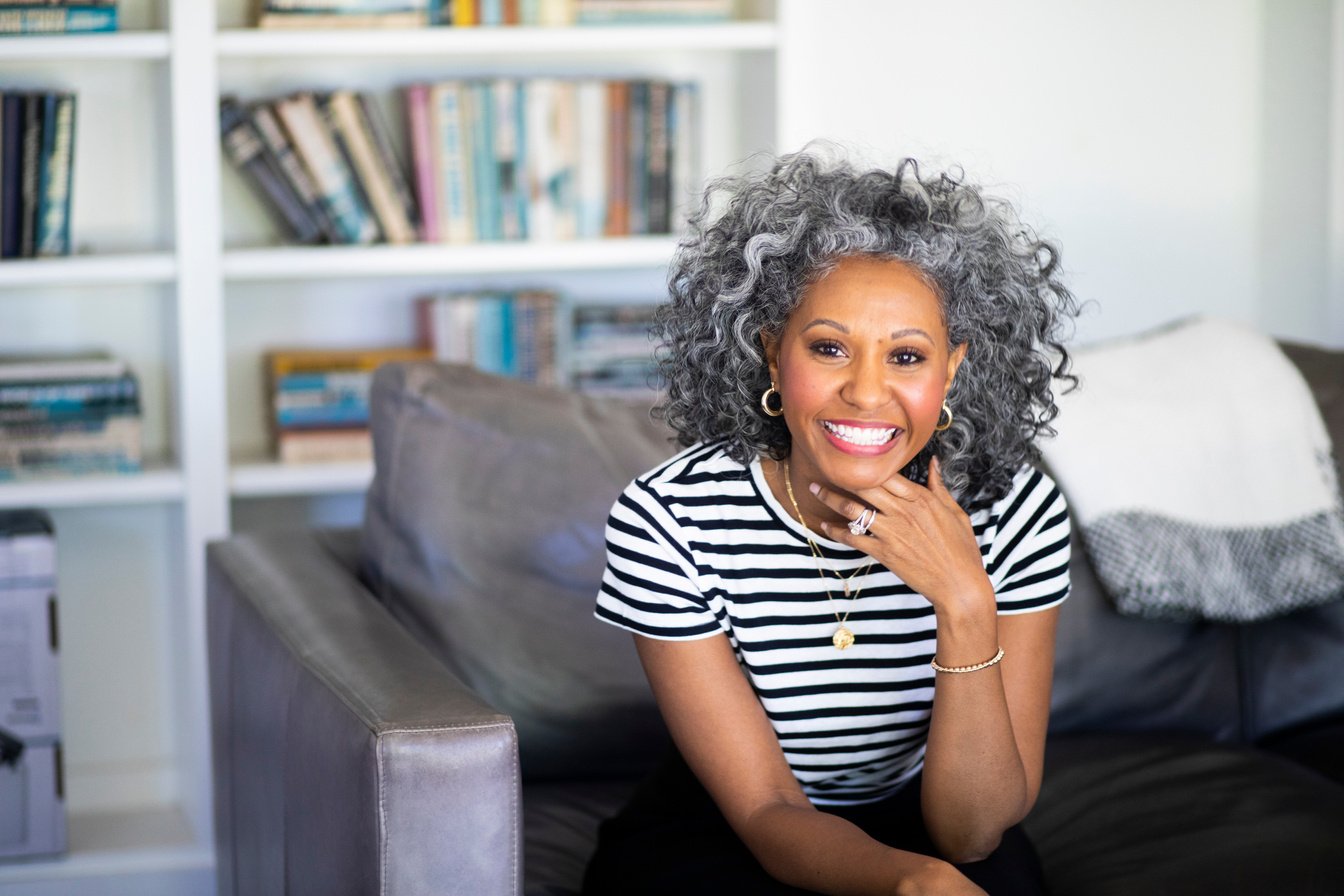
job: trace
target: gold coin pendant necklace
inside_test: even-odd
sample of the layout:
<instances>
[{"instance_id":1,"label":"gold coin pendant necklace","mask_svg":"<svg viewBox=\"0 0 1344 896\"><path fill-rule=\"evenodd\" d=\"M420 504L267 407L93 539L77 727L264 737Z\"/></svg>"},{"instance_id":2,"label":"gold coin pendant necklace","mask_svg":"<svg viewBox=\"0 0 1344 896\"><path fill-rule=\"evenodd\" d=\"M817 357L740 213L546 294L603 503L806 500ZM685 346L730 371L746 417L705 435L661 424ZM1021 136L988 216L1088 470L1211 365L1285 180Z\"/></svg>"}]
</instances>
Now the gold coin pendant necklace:
<instances>
[{"instance_id":1,"label":"gold coin pendant necklace","mask_svg":"<svg viewBox=\"0 0 1344 896\"><path fill-rule=\"evenodd\" d=\"M810 537L810 530L802 514L792 489L789 465L785 461L783 469L786 492L801 525L809 535L805 536L810 549L825 591L838 625L831 639L833 645L839 650L844 651L855 643L855 636L846 623L860 595L861 587L850 595L854 579L867 574L873 563L871 559L868 564L847 578L835 570L830 570L841 582L845 598L851 599L843 617L834 608L835 601L826 577L819 548Z\"/></svg>"}]
</instances>

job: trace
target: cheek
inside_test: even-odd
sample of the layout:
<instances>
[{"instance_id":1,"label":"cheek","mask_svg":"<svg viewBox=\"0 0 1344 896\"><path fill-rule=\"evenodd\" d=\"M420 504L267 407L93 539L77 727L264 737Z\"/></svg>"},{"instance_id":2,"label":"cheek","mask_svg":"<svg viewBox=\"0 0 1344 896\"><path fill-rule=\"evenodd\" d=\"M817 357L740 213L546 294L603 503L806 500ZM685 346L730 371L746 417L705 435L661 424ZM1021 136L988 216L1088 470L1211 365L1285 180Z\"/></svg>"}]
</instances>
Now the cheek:
<instances>
[{"instance_id":1,"label":"cheek","mask_svg":"<svg viewBox=\"0 0 1344 896\"><path fill-rule=\"evenodd\" d=\"M935 425L940 415L944 397L942 382L929 382L913 385L906 391L904 403L913 422L931 427Z\"/></svg>"}]
</instances>

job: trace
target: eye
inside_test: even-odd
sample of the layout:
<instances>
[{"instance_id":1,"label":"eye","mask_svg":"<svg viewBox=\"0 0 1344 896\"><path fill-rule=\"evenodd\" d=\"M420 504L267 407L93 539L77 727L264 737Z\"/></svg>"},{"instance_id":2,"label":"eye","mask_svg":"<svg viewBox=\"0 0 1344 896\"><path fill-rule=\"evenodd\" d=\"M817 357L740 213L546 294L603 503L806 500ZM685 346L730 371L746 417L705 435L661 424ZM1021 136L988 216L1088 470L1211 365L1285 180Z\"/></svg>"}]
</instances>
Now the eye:
<instances>
[{"instance_id":1,"label":"eye","mask_svg":"<svg viewBox=\"0 0 1344 896\"><path fill-rule=\"evenodd\" d=\"M809 345L809 349L812 353L826 357L839 357L843 354L843 350L840 344L832 340L819 340Z\"/></svg>"},{"instance_id":2,"label":"eye","mask_svg":"<svg viewBox=\"0 0 1344 896\"><path fill-rule=\"evenodd\" d=\"M908 348L903 348L897 350L892 353L892 360L899 366L913 366L918 364L925 360L925 356L920 352L914 349Z\"/></svg>"}]
</instances>

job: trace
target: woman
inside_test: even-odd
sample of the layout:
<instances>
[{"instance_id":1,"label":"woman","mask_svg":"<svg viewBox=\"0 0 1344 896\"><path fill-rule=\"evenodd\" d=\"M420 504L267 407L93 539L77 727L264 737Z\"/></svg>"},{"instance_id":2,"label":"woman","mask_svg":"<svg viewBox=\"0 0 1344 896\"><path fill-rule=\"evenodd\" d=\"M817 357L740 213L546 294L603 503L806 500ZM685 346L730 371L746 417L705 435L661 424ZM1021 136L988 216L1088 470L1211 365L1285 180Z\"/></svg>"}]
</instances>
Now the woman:
<instances>
[{"instance_id":1,"label":"woman","mask_svg":"<svg viewBox=\"0 0 1344 896\"><path fill-rule=\"evenodd\" d=\"M669 393L661 410L687 449L630 485L612 509L598 617L634 632L639 654L679 753L603 831L584 886L589 893L1041 893L1039 864L1018 825L1040 789L1057 609L1068 592L1069 525L1064 501L1050 480L1032 467L1034 439L1055 415L1051 379L1069 377L1060 332L1077 307L1057 276L1054 250L1026 232L1009 209L947 175L922 179L915 163L867 171L804 153L781 158L768 173L716 182L693 217L670 274L671 299L659 315Z\"/></svg>"}]
</instances>

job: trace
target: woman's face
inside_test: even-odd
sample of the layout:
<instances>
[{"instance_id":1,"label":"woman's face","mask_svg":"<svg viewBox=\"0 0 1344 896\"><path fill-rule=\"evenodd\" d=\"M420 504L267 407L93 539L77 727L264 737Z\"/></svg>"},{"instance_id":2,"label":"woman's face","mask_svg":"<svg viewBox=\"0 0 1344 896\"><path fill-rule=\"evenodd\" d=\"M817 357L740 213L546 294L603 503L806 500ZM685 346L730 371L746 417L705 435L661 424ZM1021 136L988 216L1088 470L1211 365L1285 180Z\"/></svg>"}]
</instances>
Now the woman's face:
<instances>
[{"instance_id":1,"label":"woman's face","mask_svg":"<svg viewBox=\"0 0 1344 896\"><path fill-rule=\"evenodd\" d=\"M950 351L939 298L913 268L899 261L851 255L806 289L777 340L767 340L765 345L771 376L780 394L784 418L792 437L791 463L795 483L816 482L850 493L882 484L904 468L928 442L939 419L941 406L966 349L964 345Z\"/></svg>"}]
</instances>

